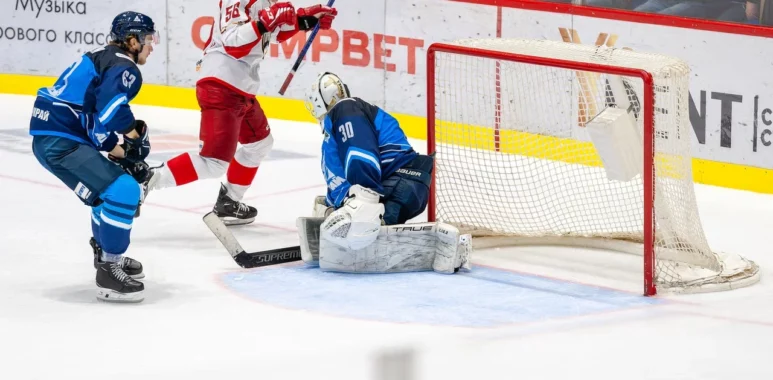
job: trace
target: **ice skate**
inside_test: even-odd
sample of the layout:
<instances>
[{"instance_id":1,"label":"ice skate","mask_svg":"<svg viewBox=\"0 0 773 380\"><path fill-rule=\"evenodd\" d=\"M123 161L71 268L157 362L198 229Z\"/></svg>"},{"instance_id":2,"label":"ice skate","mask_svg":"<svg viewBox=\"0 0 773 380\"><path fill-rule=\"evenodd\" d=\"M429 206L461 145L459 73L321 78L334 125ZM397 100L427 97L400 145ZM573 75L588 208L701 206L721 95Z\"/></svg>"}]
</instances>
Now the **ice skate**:
<instances>
[{"instance_id":1,"label":"ice skate","mask_svg":"<svg viewBox=\"0 0 773 380\"><path fill-rule=\"evenodd\" d=\"M254 221L257 214L257 209L235 200L231 199L227 194L227 188L222 183L218 198L213 210L216 215L222 220L225 225L239 225L248 224Z\"/></svg>"},{"instance_id":2,"label":"ice skate","mask_svg":"<svg viewBox=\"0 0 773 380\"><path fill-rule=\"evenodd\" d=\"M98 262L97 267L96 279L97 291L96 293L97 299L108 302L125 302L129 303L140 302L144 300L144 284L133 279L124 271L121 260L118 262Z\"/></svg>"},{"instance_id":3,"label":"ice skate","mask_svg":"<svg viewBox=\"0 0 773 380\"><path fill-rule=\"evenodd\" d=\"M126 274L135 279L141 279L145 277L142 264L137 260L125 256L121 256L119 263ZM103 262L101 259L102 249L93 237L90 240L90 244L93 250L94 258L94 265L95 269L98 269L98 265Z\"/></svg>"}]
</instances>

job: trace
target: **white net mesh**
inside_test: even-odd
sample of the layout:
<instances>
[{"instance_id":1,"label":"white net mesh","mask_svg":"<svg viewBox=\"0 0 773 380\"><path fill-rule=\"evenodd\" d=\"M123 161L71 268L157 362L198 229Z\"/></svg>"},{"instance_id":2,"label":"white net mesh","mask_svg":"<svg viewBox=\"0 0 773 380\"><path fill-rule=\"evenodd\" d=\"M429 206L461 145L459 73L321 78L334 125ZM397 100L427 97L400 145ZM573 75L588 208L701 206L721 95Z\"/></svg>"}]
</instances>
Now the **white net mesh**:
<instances>
[{"instance_id":1,"label":"white net mesh","mask_svg":"<svg viewBox=\"0 0 773 380\"><path fill-rule=\"evenodd\" d=\"M429 90L434 92L435 139L436 165L435 181L436 219L454 224L478 236L501 236L561 240L570 244L580 239L643 243L644 187L641 173L628 181L610 181L584 124L607 107L630 109L635 116L640 136L643 132L643 83L640 79L489 58L481 58L458 52L437 52ZM758 266L742 257L715 253L709 247L703 232L694 195L691 166L691 134L688 110L689 67L679 59L621 49L548 41L498 39L459 40L452 45L571 61L643 69L652 74L655 85L655 249L656 267L654 278L660 291L710 291L748 285L758 280Z\"/></svg>"}]
</instances>

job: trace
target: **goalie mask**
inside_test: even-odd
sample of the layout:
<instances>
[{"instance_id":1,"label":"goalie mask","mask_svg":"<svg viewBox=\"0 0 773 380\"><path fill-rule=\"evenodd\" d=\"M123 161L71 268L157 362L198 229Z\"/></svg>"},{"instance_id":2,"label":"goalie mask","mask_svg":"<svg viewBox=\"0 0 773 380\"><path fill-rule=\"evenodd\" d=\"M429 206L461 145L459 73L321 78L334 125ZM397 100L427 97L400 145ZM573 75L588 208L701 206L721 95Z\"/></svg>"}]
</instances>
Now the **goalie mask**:
<instances>
[{"instance_id":1,"label":"goalie mask","mask_svg":"<svg viewBox=\"0 0 773 380\"><path fill-rule=\"evenodd\" d=\"M325 72L319 75L305 96L305 104L307 109L312 115L316 119L321 122L329 110L338 102L344 99L351 97L348 87L341 80L336 74Z\"/></svg>"}]
</instances>

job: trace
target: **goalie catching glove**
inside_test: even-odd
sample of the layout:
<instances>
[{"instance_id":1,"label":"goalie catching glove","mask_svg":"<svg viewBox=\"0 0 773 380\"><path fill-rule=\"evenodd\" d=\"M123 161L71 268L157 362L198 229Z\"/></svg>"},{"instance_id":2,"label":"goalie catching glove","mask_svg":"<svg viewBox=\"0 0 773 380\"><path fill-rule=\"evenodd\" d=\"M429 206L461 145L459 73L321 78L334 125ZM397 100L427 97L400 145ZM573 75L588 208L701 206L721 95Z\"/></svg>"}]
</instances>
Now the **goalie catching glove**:
<instances>
[{"instance_id":1,"label":"goalie catching glove","mask_svg":"<svg viewBox=\"0 0 773 380\"><path fill-rule=\"evenodd\" d=\"M348 250L359 250L372 244L378 237L384 212L384 205L379 203L380 195L372 190L363 187L359 185L354 185L349 189L348 196L341 207L329 215L322 224L320 232L321 238Z\"/></svg>"}]
</instances>

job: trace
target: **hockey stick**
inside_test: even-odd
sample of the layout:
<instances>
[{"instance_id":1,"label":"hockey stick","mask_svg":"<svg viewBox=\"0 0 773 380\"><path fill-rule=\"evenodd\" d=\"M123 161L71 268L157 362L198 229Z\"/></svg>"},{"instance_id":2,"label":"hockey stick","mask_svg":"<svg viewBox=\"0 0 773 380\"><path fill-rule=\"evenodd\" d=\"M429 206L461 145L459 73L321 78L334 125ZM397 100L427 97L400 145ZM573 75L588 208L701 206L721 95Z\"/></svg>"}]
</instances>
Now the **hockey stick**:
<instances>
[{"instance_id":1,"label":"hockey stick","mask_svg":"<svg viewBox=\"0 0 773 380\"><path fill-rule=\"evenodd\" d=\"M314 40L320 28L319 22L312 31L310 36L307 40L295 62L290 72L286 78L284 82L279 91L279 95L284 95L287 89L295 74L299 68L307 52ZM328 7L332 7L335 1L336 0L329 0L327 4Z\"/></svg>"},{"instance_id":2,"label":"hockey stick","mask_svg":"<svg viewBox=\"0 0 773 380\"><path fill-rule=\"evenodd\" d=\"M289 247L255 252L246 252L224 223L213 212L209 212L202 219L223 245L238 265L243 268L253 268L273 265L297 261L301 261L301 253L300 246Z\"/></svg>"}]
</instances>

